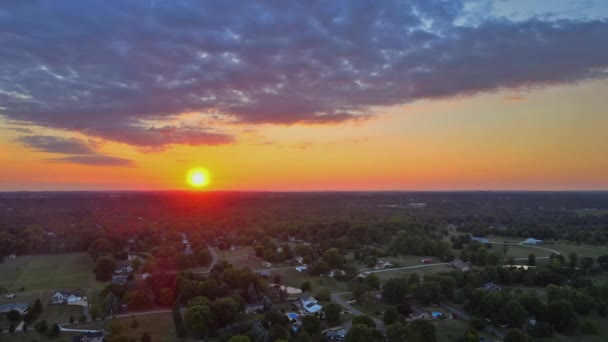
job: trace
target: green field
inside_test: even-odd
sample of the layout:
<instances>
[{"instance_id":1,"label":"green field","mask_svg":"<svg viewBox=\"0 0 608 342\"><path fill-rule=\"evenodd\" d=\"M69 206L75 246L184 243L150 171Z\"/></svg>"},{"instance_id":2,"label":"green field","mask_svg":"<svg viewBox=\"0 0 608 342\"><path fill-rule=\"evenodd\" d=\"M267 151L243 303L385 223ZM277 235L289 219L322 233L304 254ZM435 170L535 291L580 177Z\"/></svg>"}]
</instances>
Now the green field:
<instances>
[{"instance_id":1,"label":"green field","mask_svg":"<svg viewBox=\"0 0 608 342\"><path fill-rule=\"evenodd\" d=\"M0 264L0 285L4 286L11 292L18 292L22 287L27 291L59 289L67 289L88 288L95 283L92 271L94 265L92 260L88 254L84 253L67 253L63 254L51 254L19 256L15 259L6 259L4 264Z\"/></svg>"},{"instance_id":2,"label":"green field","mask_svg":"<svg viewBox=\"0 0 608 342\"><path fill-rule=\"evenodd\" d=\"M138 316L135 317L138 323L138 327L135 329L131 328L132 317L100 320L83 324L76 324L69 327L76 329L99 329L109 331L112 323L117 321L121 323L122 327L122 335L134 338L139 341L144 331L148 333L152 336L152 341L182 341L175 334L174 324L171 313L162 313L158 314L154 314Z\"/></svg>"},{"instance_id":3,"label":"green field","mask_svg":"<svg viewBox=\"0 0 608 342\"><path fill-rule=\"evenodd\" d=\"M579 210L575 210L575 213L580 216L601 216L608 215L608 210L606 209L577 209Z\"/></svg>"}]
</instances>

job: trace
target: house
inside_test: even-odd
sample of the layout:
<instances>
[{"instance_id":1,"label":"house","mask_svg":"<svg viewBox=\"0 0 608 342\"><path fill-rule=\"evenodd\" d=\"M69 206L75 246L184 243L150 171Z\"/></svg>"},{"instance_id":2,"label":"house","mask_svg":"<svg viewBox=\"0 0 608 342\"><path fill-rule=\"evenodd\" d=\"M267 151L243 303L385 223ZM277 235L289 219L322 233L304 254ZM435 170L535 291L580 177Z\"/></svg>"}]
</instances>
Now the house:
<instances>
[{"instance_id":1,"label":"house","mask_svg":"<svg viewBox=\"0 0 608 342\"><path fill-rule=\"evenodd\" d=\"M115 274L130 273L134 272L133 271L133 268L130 266L123 266L125 267L120 267L116 269L115 270Z\"/></svg>"},{"instance_id":2,"label":"house","mask_svg":"<svg viewBox=\"0 0 608 342\"><path fill-rule=\"evenodd\" d=\"M18 311L21 315L27 312L29 308L29 304L25 303L10 303L6 304L0 305L0 314L5 314L13 310L14 310Z\"/></svg>"},{"instance_id":3,"label":"house","mask_svg":"<svg viewBox=\"0 0 608 342\"><path fill-rule=\"evenodd\" d=\"M328 277L332 278L337 276L341 276L345 275L345 271L337 269L333 269L335 270L332 270L328 273Z\"/></svg>"},{"instance_id":4,"label":"house","mask_svg":"<svg viewBox=\"0 0 608 342\"><path fill-rule=\"evenodd\" d=\"M252 314L257 313L263 312L264 310L264 304L262 303L254 303L250 304L247 304L246 307L246 313Z\"/></svg>"},{"instance_id":5,"label":"house","mask_svg":"<svg viewBox=\"0 0 608 342\"><path fill-rule=\"evenodd\" d=\"M425 319L432 319L432 315L429 311L414 307L411 310L410 315L409 313L408 318L412 320Z\"/></svg>"},{"instance_id":6,"label":"house","mask_svg":"<svg viewBox=\"0 0 608 342\"><path fill-rule=\"evenodd\" d=\"M338 330L330 330L325 333L325 337L327 341L336 342L341 342L345 340L345 337L348 331L344 329L340 329Z\"/></svg>"},{"instance_id":7,"label":"house","mask_svg":"<svg viewBox=\"0 0 608 342\"><path fill-rule=\"evenodd\" d=\"M300 266L295 268L298 272L302 272L306 270L307 270L307 265L302 265L304 266Z\"/></svg>"},{"instance_id":8,"label":"house","mask_svg":"<svg viewBox=\"0 0 608 342\"><path fill-rule=\"evenodd\" d=\"M299 321L299 315L297 313L293 312L287 312L289 313L285 313L285 314L291 322L295 322Z\"/></svg>"},{"instance_id":9,"label":"house","mask_svg":"<svg viewBox=\"0 0 608 342\"><path fill-rule=\"evenodd\" d=\"M184 254L187 255L192 255L193 253L193 251L189 244L188 244L184 250Z\"/></svg>"},{"instance_id":10,"label":"house","mask_svg":"<svg viewBox=\"0 0 608 342\"><path fill-rule=\"evenodd\" d=\"M61 290L56 290L58 291L54 291L51 297L51 303L54 304L70 304L81 301L82 297L80 293L78 292L65 291Z\"/></svg>"},{"instance_id":11,"label":"house","mask_svg":"<svg viewBox=\"0 0 608 342\"><path fill-rule=\"evenodd\" d=\"M493 283L485 283L482 288L489 292L495 292L501 290L501 287Z\"/></svg>"},{"instance_id":12,"label":"house","mask_svg":"<svg viewBox=\"0 0 608 342\"><path fill-rule=\"evenodd\" d=\"M379 260L374 268L375 269L377 270L389 268L393 266L392 263L386 261L380 260L380 262Z\"/></svg>"},{"instance_id":13,"label":"house","mask_svg":"<svg viewBox=\"0 0 608 342\"><path fill-rule=\"evenodd\" d=\"M12 299L16 297L17 296L13 293L7 293L9 294L5 294L5 298L10 299Z\"/></svg>"},{"instance_id":14,"label":"house","mask_svg":"<svg viewBox=\"0 0 608 342\"><path fill-rule=\"evenodd\" d=\"M271 276L271 272L268 270L256 270L255 272L259 274L264 278L270 278Z\"/></svg>"},{"instance_id":15,"label":"house","mask_svg":"<svg viewBox=\"0 0 608 342\"><path fill-rule=\"evenodd\" d=\"M303 257L299 256L298 256L296 258L295 256L295 260L300 264L303 264Z\"/></svg>"},{"instance_id":16,"label":"house","mask_svg":"<svg viewBox=\"0 0 608 342\"><path fill-rule=\"evenodd\" d=\"M103 342L104 340L104 332L102 331L89 331L91 332L86 332L85 334L78 336L74 336L72 340L74 342Z\"/></svg>"},{"instance_id":17,"label":"house","mask_svg":"<svg viewBox=\"0 0 608 342\"><path fill-rule=\"evenodd\" d=\"M11 259L15 259L16 257L16 255L15 254L12 254L8 255L8 258Z\"/></svg>"},{"instance_id":18,"label":"house","mask_svg":"<svg viewBox=\"0 0 608 342\"><path fill-rule=\"evenodd\" d=\"M128 276L124 275L113 275L112 278L112 283L123 284L127 282L128 278Z\"/></svg>"},{"instance_id":19,"label":"house","mask_svg":"<svg viewBox=\"0 0 608 342\"><path fill-rule=\"evenodd\" d=\"M272 267L272 264L270 262L266 261L265 260L262 264L263 267L270 268Z\"/></svg>"},{"instance_id":20,"label":"house","mask_svg":"<svg viewBox=\"0 0 608 342\"><path fill-rule=\"evenodd\" d=\"M470 266L466 263L460 259L455 259L455 260L449 263L448 266L464 272L464 271L468 271L470 270Z\"/></svg>"},{"instance_id":21,"label":"house","mask_svg":"<svg viewBox=\"0 0 608 342\"><path fill-rule=\"evenodd\" d=\"M430 258L421 258L420 261L422 263L431 263L434 261Z\"/></svg>"},{"instance_id":22,"label":"house","mask_svg":"<svg viewBox=\"0 0 608 342\"><path fill-rule=\"evenodd\" d=\"M541 244L543 240L539 240L534 238L527 238L526 240L521 243L532 245L536 245Z\"/></svg>"},{"instance_id":23,"label":"house","mask_svg":"<svg viewBox=\"0 0 608 342\"><path fill-rule=\"evenodd\" d=\"M309 294L305 293L301 295L299 299L302 306L306 311L310 313L314 313L318 312L322 310L322 306L318 304L317 300Z\"/></svg>"}]
</instances>

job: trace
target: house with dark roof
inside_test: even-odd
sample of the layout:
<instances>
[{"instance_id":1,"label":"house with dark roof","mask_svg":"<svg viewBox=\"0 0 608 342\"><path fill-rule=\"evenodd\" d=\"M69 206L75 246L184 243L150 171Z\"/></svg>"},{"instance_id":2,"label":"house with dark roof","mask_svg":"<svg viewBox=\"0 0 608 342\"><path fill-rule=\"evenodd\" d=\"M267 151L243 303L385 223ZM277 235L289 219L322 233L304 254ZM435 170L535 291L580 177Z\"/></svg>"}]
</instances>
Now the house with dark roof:
<instances>
[{"instance_id":1,"label":"house with dark roof","mask_svg":"<svg viewBox=\"0 0 608 342\"><path fill-rule=\"evenodd\" d=\"M336 342L341 342L345 340L345 337L348 331L345 329L340 329L338 330L330 330L325 333L325 337L327 341Z\"/></svg>"},{"instance_id":2,"label":"house with dark roof","mask_svg":"<svg viewBox=\"0 0 608 342\"><path fill-rule=\"evenodd\" d=\"M455 260L449 263L448 266L464 272L464 271L468 271L470 270L470 266L466 263L460 259L455 259Z\"/></svg>"},{"instance_id":3,"label":"house with dark roof","mask_svg":"<svg viewBox=\"0 0 608 342\"><path fill-rule=\"evenodd\" d=\"M74 336L72 340L74 342L103 342L104 340L104 332L102 331L96 331L94 332L86 332L85 334L78 336Z\"/></svg>"},{"instance_id":4,"label":"house with dark roof","mask_svg":"<svg viewBox=\"0 0 608 342\"><path fill-rule=\"evenodd\" d=\"M126 275L113 275L112 278L112 283L123 284L124 284L127 282L128 278L128 276Z\"/></svg>"},{"instance_id":5,"label":"house with dark roof","mask_svg":"<svg viewBox=\"0 0 608 342\"><path fill-rule=\"evenodd\" d=\"M0 305L0 314L5 314L13 310L14 310L18 311L21 315L27 312L29 308L29 304L27 303L10 303L6 304Z\"/></svg>"},{"instance_id":6,"label":"house with dark roof","mask_svg":"<svg viewBox=\"0 0 608 342\"><path fill-rule=\"evenodd\" d=\"M409 313L408 318L412 320L425 319L430 319L432 318L432 314L428 310L424 310L420 308L414 307L412 307L411 310L410 315Z\"/></svg>"}]
</instances>

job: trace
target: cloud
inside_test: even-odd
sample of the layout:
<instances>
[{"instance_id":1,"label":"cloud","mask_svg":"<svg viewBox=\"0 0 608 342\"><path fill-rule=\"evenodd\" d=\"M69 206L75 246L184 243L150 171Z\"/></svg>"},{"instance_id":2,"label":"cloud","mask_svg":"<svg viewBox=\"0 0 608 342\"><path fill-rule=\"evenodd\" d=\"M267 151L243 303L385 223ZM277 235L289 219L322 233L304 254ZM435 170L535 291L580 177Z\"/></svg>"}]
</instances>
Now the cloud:
<instances>
[{"instance_id":1,"label":"cloud","mask_svg":"<svg viewBox=\"0 0 608 342\"><path fill-rule=\"evenodd\" d=\"M16 140L25 146L36 151L57 154L64 154L69 156L46 159L48 161L58 163L72 163L88 165L103 166L127 166L132 165L132 160L101 154L94 149L91 144L82 139L74 138L68 138L52 136L31 135L29 136L19 136Z\"/></svg>"},{"instance_id":2,"label":"cloud","mask_svg":"<svg viewBox=\"0 0 608 342\"><path fill-rule=\"evenodd\" d=\"M70 131L150 149L160 149L173 144L212 145L232 143L235 138L214 126L152 125L148 123L175 120L181 112L194 112L227 115L237 122L252 124L336 123L371 117L373 107L406 104L415 100L442 98L508 89L578 82L586 79L605 78L608 65L608 20L553 20L540 17L517 21L493 17L480 17L470 20L463 1L418 0L406 1L308 1L304 2L180 1L127 2L117 0L75 1L29 2L18 5L0 4L0 59L0 113L10 120Z\"/></svg>"},{"instance_id":3,"label":"cloud","mask_svg":"<svg viewBox=\"0 0 608 342\"><path fill-rule=\"evenodd\" d=\"M103 155L77 155L73 156L69 156L65 157L55 158L46 159L47 161L55 163L72 163L95 166L128 166L132 165L132 161L128 159Z\"/></svg>"},{"instance_id":4,"label":"cloud","mask_svg":"<svg viewBox=\"0 0 608 342\"><path fill-rule=\"evenodd\" d=\"M19 136L16 140L27 147L39 152L43 152L67 154L94 154L95 152L85 141L75 138L63 138L52 136L31 135L33 136Z\"/></svg>"}]
</instances>

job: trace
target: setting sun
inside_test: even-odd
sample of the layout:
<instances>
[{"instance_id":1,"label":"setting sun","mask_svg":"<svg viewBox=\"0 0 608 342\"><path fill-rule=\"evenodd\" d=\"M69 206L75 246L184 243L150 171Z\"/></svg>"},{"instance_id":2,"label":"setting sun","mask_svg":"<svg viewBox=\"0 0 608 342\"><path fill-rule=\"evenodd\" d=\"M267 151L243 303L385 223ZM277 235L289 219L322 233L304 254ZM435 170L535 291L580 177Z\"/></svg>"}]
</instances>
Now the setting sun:
<instances>
[{"instance_id":1,"label":"setting sun","mask_svg":"<svg viewBox=\"0 0 608 342\"><path fill-rule=\"evenodd\" d=\"M199 168L194 168L189 170L187 176L187 181L189 185L196 188L200 188L205 186L210 183L210 176L209 172L205 169Z\"/></svg>"}]
</instances>

